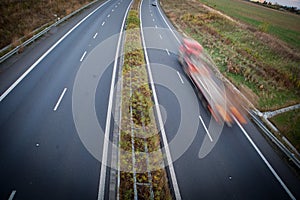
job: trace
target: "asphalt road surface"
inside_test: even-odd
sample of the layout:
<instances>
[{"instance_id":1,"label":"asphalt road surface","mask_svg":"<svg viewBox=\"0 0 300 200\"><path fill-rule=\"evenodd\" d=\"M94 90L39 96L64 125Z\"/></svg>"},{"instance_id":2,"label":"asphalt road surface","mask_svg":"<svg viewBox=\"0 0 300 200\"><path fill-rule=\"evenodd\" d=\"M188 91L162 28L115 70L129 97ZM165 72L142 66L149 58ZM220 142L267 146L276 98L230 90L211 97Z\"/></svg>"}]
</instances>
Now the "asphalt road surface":
<instances>
[{"instance_id":1,"label":"asphalt road surface","mask_svg":"<svg viewBox=\"0 0 300 200\"><path fill-rule=\"evenodd\" d=\"M90 154L81 141L75 126L72 113L72 91L76 75L79 68L95 47L112 36L120 32L125 13L131 1L119 0L112 0L102 5L103 2L98 3L50 32L44 37L26 49L24 54L18 55L1 64L2 71L0 75L1 95L50 48L78 23L96 9L98 9L71 32L46 56L30 72L0 103L0 178L0 199L8 199L12 195L16 199L97 199L98 194L101 163ZM101 65L101 61L107 57L115 57L118 40L116 36L98 57L100 67L107 67L104 76L100 79L98 89L95 97L99 124L104 130L106 123L106 116L112 75L113 63L108 67ZM103 141L98 141L99 149L102 150Z\"/></svg>"},{"instance_id":2,"label":"asphalt road surface","mask_svg":"<svg viewBox=\"0 0 300 200\"><path fill-rule=\"evenodd\" d=\"M201 104L195 94L196 90L191 86L191 82L185 79L185 75L180 65L177 60L177 51L180 39L180 35L171 31L172 26L162 12L160 7L151 5L152 0L144 0L141 8L142 14L142 21L148 55L157 91L159 103L164 108L165 122L165 130L170 144L173 140L176 145L170 145L172 157L176 159L178 152L178 147L180 143L184 143L185 137L190 137L192 141L188 147L184 152L182 156L174 162L174 166L182 199L289 199L292 197L300 198L300 183L291 170L286 164L275 152L250 121L241 128L236 124L231 127L225 126L220 130L220 135L209 126L218 126L211 123L211 117ZM209 153L204 156L199 156L199 149L209 145L210 142L215 144ZM266 160L266 163L248 140L244 132L249 136ZM192 130L188 131L188 127L192 127L198 121L200 121L198 125L195 137L189 135L193 134ZM207 128L211 135L212 142L206 138L209 138L204 127ZM175 135L186 135L178 140ZM182 125L183 117L189 118ZM276 171L276 176L271 171L272 170ZM187 126L181 130L181 126ZM271 170L267 163L271 166Z\"/></svg>"},{"instance_id":3,"label":"asphalt road surface","mask_svg":"<svg viewBox=\"0 0 300 200\"><path fill-rule=\"evenodd\" d=\"M101 166L104 144L97 136L92 142L97 153L86 147L75 123L77 115L73 113L72 97L77 74L83 64L90 58L96 55L97 69L105 71L99 80L94 100L97 120L103 130L114 125L107 120L110 103L111 86L117 79L112 79L115 65L114 60L119 44L119 37L115 35L120 32L127 10L131 2L127 0L112 0L105 2L99 2L61 25L52 29L47 35L25 49L24 53L14 56L0 65L0 139L0 199L97 199L101 190L100 180L105 181L103 198L108 199L108 187L109 169L105 172ZM170 144L170 149L177 181L182 199L283 199L300 198L300 182L288 166L273 149L250 121L242 126L235 124L231 127L221 127L214 123L209 114L200 103L190 82L186 78L177 60L177 51L181 35L171 32L172 26L162 12L160 6L151 6L152 0L143 0L141 6L143 31L148 56L165 125L166 136ZM96 73L76 85L82 86L88 85L89 79L98 78ZM85 126L87 134L96 130ZM91 91L87 87L84 95L89 96ZM83 101L83 108L88 103ZM94 52L100 44L101 48ZM107 65L106 60L112 60Z\"/></svg>"}]
</instances>

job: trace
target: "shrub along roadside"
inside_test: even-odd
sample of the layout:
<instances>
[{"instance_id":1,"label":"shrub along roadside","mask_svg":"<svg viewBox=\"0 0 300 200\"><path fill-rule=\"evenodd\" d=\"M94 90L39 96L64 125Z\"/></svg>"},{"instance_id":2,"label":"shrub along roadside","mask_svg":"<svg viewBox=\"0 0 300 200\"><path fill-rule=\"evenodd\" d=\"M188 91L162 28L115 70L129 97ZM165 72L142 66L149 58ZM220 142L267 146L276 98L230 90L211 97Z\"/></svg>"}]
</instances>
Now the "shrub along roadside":
<instances>
[{"instance_id":1,"label":"shrub along roadside","mask_svg":"<svg viewBox=\"0 0 300 200\"><path fill-rule=\"evenodd\" d=\"M148 77L144 58L144 54L141 42L140 31L140 23L137 8L140 1L136 1L133 5L128 15L126 23L126 33L124 49L125 51L123 68L122 69L122 95L121 100L122 104L121 109L121 126L119 146L120 185L119 190L120 199L133 199L135 194L140 199L171 199L171 194L169 189L169 185L164 165L163 155L160 149L160 139L153 110L152 93L148 84Z\"/></svg>"}]
</instances>

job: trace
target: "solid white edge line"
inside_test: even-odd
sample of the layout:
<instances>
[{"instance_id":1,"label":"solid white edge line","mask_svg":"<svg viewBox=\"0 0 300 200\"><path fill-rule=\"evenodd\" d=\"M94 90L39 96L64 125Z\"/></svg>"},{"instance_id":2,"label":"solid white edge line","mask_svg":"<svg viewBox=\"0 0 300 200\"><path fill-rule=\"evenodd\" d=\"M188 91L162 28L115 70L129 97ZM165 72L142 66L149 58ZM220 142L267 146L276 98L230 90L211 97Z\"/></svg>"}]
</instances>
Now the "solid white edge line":
<instances>
[{"instance_id":1,"label":"solid white edge line","mask_svg":"<svg viewBox=\"0 0 300 200\"><path fill-rule=\"evenodd\" d=\"M177 70L177 73L179 77L182 84L184 84L183 80L179 72Z\"/></svg>"},{"instance_id":2,"label":"solid white edge line","mask_svg":"<svg viewBox=\"0 0 300 200\"><path fill-rule=\"evenodd\" d=\"M199 114L199 118L208 136L211 142L213 142L213 140L204 122L201 116Z\"/></svg>"},{"instance_id":3,"label":"solid white edge line","mask_svg":"<svg viewBox=\"0 0 300 200\"><path fill-rule=\"evenodd\" d=\"M80 60L80 62L82 62L87 52L88 51L85 51L82 56Z\"/></svg>"},{"instance_id":4,"label":"solid white edge line","mask_svg":"<svg viewBox=\"0 0 300 200\"><path fill-rule=\"evenodd\" d=\"M181 197L179 188L172 160L169 147L168 144L166 134L164 128L163 122L160 109L156 92L153 79L148 56L147 51L146 45L144 37L142 21L141 13L142 3L143 5L143 0L142 0L140 4L140 25L142 40L143 47L145 55L147 69L153 94L153 98L155 103L155 108L157 112L157 115L162 137L168 164L172 181L172 182L176 200L181 200Z\"/></svg>"},{"instance_id":5,"label":"solid white edge line","mask_svg":"<svg viewBox=\"0 0 300 200\"><path fill-rule=\"evenodd\" d=\"M10 195L8 200L13 200L14 197L16 193L16 189L15 191L14 189Z\"/></svg>"},{"instance_id":6,"label":"solid white edge line","mask_svg":"<svg viewBox=\"0 0 300 200\"><path fill-rule=\"evenodd\" d=\"M173 34L178 43L181 44L180 40L178 38L171 27L169 25L165 18L161 12L159 6L157 6L158 8L158 10L163 19L165 23L171 31Z\"/></svg>"},{"instance_id":7,"label":"solid white edge line","mask_svg":"<svg viewBox=\"0 0 300 200\"><path fill-rule=\"evenodd\" d=\"M124 27L126 18L132 3L134 1L132 0L127 9L125 13L123 21L121 26L119 38L118 40L116 53L114 63L112 75L110 90L108 106L107 113L105 130L103 150L102 156L101 167L100 177L98 193L98 200L102 200L104 199L106 172L106 168L108 148L109 138L110 127L112 108L113 99L114 91L113 93L114 88L114 84L116 75L116 71L120 49L120 46Z\"/></svg>"},{"instance_id":8,"label":"solid white edge line","mask_svg":"<svg viewBox=\"0 0 300 200\"><path fill-rule=\"evenodd\" d=\"M67 88L64 88L64 89L59 98L53 110L56 111L58 107L59 106L62 99L64 95L67 90Z\"/></svg>"},{"instance_id":9,"label":"solid white edge line","mask_svg":"<svg viewBox=\"0 0 300 200\"><path fill-rule=\"evenodd\" d=\"M294 196L282 180L271 165L267 160L260 150L259 149L255 144L251 138L246 131L235 117L233 117L235 122L236 122L239 127L246 137L250 143L254 148L264 162L275 177L287 193L290 197L291 199L296 200L296 198Z\"/></svg>"},{"instance_id":10,"label":"solid white edge line","mask_svg":"<svg viewBox=\"0 0 300 200\"><path fill-rule=\"evenodd\" d=\"M95 33L94 37L93 35L93 39L95 39L97 37L98 33Z\"/></svg>"},{"instance_id":11,"label":"solid white edge line","mask_svg":"<svg viewBox=\"0 0 300 200\"><path fill-rule=\"evenodd\" d=\"M39 64L57 45L58 45L72 32L81 24L88 18L103 6L112 0L109 0L102 4L94 10L88 15L79 22L62 37L52 46L33 64L12 84L0 97L0 103L18 84Z\"/></svg>"}]
</instances>

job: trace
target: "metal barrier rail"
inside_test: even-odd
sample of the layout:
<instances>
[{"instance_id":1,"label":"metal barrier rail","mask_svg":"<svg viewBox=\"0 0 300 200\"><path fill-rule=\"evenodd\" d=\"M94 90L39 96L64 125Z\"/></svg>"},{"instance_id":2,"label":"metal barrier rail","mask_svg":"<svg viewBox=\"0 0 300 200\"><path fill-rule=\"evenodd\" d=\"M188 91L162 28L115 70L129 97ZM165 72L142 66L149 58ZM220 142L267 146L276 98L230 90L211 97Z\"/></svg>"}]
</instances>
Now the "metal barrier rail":
<instances>
[{"instance_id":1,"label":"metal barrier rail","mask_svg":"<svg viewBox=\"0 0 300 200\"><path fill-rule=\"evenodd\" d=\"M37 39L42 36L50 30L51 28L56 26L60 24L74 15L78 13L91 5L95 3L100 0L95 0L87 4L79 9L76 10L70 14L57 21L51 25L40 32L34 35L30 38L7 53L0 58L0 63L4 62L7 59L13 55L18 52L21 47L24 47L33 42ZM9 48L9 44L7 47L5 47L2 49L3 51L8 49ZM39 29L43 27L43 26L39 28Z\"/></svg>"},{"instance_id":2,"label":"metal barrier rail","mask_svg":"<svg viewBox=\"0 0 300 200\"><path fill-rule=\"evenodd\" d=\"M254 122L264 133L270 140L280 148L283 153L285 153L288 158L300 169L300 163L299 159L295 156L295 154L291 152L288 148L273 135L263 123L260 119L255 112L251 111L249 113Z\"/></svg>"}]
</instances>

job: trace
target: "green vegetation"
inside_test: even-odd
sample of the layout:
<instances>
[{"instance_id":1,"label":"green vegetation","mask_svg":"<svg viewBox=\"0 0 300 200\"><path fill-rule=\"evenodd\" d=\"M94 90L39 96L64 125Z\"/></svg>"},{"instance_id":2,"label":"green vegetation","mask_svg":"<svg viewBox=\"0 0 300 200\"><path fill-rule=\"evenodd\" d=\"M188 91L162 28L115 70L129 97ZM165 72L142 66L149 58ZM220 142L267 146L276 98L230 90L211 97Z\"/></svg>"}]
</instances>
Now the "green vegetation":
<instances>
[{"instance_id":1,"label":"green vegetation","mask_svg":"<svg viewBox=\"0 0 300 200\"><path fill-rule=\"evenodd\" d=\"M19 45L17 41L22 37L28 38L32 36L32 31L44 25L55 21L59 17L61 18L69 14L75 10L92 1L93 0L50 0L52 1L38 0L15 1L9 0L0 0L0 33L1 37L0 42L0 49L12 43L15 46Z\"/></svg>"},{"instance_id":2,"label":"green vegetation","mask_svg":"<svg viewBox=\"0 0 300 200\"><path fill-rule=\"evenodd\" d=\"M292 14L293 13L279 11L251 3L246 1L236 0L199 0L203 3L226 14L227 15L232 17L243 22L251 25L264 32L269 33L275 36L284 41L290 45L300 50L300 15Z\"/></svg>"},{"instance_id":3,"label":"green vegetation","mask_svg":"<svg viewBox=\"0 0 300 200\"><path fill-rule=\"evenodd\" d=\"M262 111L276 109L297 103L300 103L300 57L292 53L287 49L281 47L281 44L266 34L259 31L253 31L251 28L243 26L229 20L214 12L209 11L197 2L190 0L183 2L179 1L163 0L164 9L172 21L182 30L201 43L211 56L221 72L239 88L252 102L256 106ZM261 29L267 29L268 24L261 26Z\"/></svg>"},{"instance_id":4,"label":"green vegetation","mask_svg":"<svg viewBox=\"0 0 300 200\"><path fill-rule=\"evenodd\" d=\"M160 136L156 125L156 121L154 115L152 97L152 92L148 84L148 77L144 58L144 54L141 42L140 31L140 23L137 10L139 1L135 1L128 15L126 23L125 51L123 68L122 69L122 87L121 126L119 146L120 168L120 185L119 189L120 199L134 199L134 181L136 181L138 199L171 199L168 181L164 165L163 155L160 149Z\"/></svg>"},{"instance_id":5,"label":"green vegetation","mask_svg":"<svg viewBox=\"0 0 300 200\"><path fill-rule=\"evenodd\" d=\"M299 152L300 150L300 109L296 109L298 110L295 110L287 112L277 115L270 119L276 126L282 134L284 134L293 145L295 145L295 147Z\"/></svg>"},{"instance_id":6,"label":"green vegetation","mask_svg":"<svg viewBox=\"0 0 300 200\"><path fill-rule=\"evenodd\" d=\"M215 62L221 73L231 81L260 111L266 111L273 110L295 104L300 102L300 16L294 14L281 12L250 3L245 1L233 0L202 0L198 1L190 0L161 0L164 9L168 17L176 26L181 31L198 41L205 49ZM289 113L278 116L272 120L274 123L299 150L299 109L296 113ZM239 20L244 23L233 21L216 12L206 8L199 2L202 2L234 18ZM274 34L284 42L266 33Z\"/></svg>"}]
</instances>

